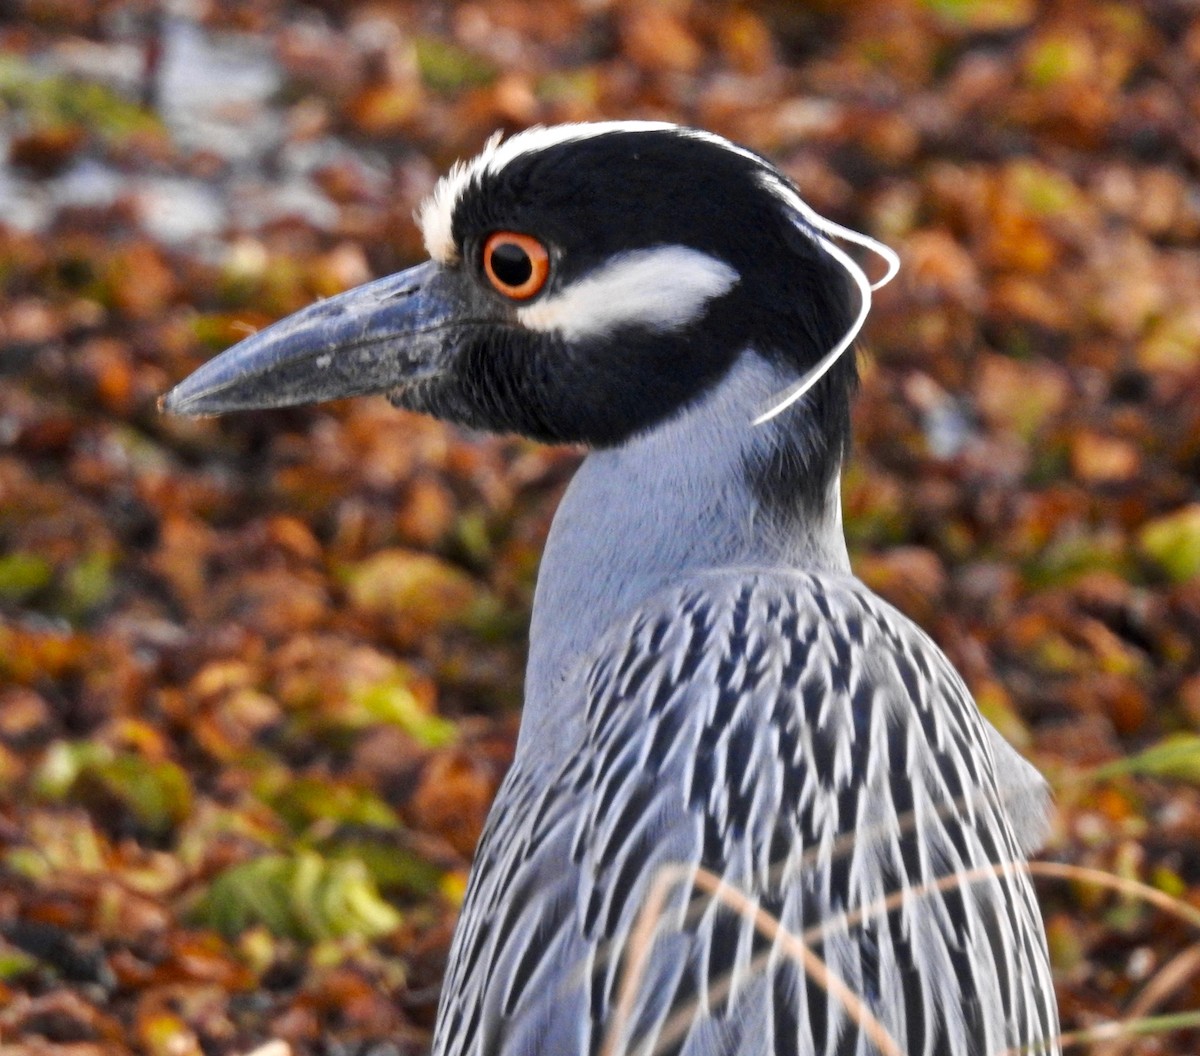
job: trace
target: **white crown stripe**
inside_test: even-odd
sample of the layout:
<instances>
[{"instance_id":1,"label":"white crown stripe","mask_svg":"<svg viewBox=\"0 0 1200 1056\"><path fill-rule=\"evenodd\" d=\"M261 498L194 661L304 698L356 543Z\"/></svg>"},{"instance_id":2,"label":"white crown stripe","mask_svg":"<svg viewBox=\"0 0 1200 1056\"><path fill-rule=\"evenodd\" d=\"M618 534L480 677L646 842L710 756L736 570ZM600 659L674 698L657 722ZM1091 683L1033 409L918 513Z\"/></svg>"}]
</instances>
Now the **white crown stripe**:
<instances>
[{"instance_id":1,"label":"white crown stripe","mask_svg":"<svg viewBox=\"0 0 1200 1056\"><path fill-rule=\"evenodd\" d=\"M684 128L668 122L630 120L587 123L571 123L548 127L534 126L501 142L501 132L493 133L477 157L465 162L457 162L439 182L434 191L419 210L418 221L425 235L426 247L432 257L445 263L458 258L451 233L453 213L461 194L474 178L484 171L495 173L523 154L535 153L568 142L618 132L665 131L708 142L746 158L763 167L768 188L796 210L816 230L859 246L879 256L888 265L884 276L870 285L873 291L890 282L899 269L899 256L888 247L867 235L831 221L815 211L800 195L774 172L762 157L720 136L701 130Z\"/></svg>"},{"instance_id":2,"label":"white crown stripe","mask_svg":"<svg viewBox=\"0 0 1200 1056\"><path fill-rule=\"evenodd\" d=\"M459 250L453 241L452 226L454 210L467 187L484 172L496 173L522 155L536 153L567 142L618 132L661 131L679 131L678 126L663 122L639 121L612 121L589 123L571 123L548 127L536 126L518 133L501 143L501 132L493 133L477 156L465 162L457 162L439 181L430 197L423 203L418 212L417 221L423 232L426 248L432 258L442 263L452 263L458 260Z\"/></svg>"}]
</instances>

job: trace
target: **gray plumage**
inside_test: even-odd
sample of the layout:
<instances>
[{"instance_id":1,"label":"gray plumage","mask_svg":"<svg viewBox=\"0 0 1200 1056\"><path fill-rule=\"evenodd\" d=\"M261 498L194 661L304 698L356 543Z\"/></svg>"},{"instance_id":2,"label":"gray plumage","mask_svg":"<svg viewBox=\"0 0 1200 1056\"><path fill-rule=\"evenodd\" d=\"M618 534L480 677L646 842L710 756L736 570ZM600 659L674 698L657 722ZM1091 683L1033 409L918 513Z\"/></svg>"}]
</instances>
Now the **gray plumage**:
<instances>
[{"instance_id":1,"label":"gray plumage","mask_svg":"<svg viewBox=\"0 0 1200 1056\"><path fill-rule=\"evenodd\" d=\"M1045 834L1046 796L1042 779L984 722L958 675L928 636L851 576L834 495L825 514L790 536L764 530L736 467L763 437L745 428L745 413L778 385L763 362L749 356L710 397L659 430L585 460L556 517L537 590L525 713L517 757L489 815L452 950L434 1048L436 1056L597 1053L606 1037L632 931L658 870L680 864L714 871L802 937L851 986L909 1056L1057 1052L1057 1021L1040 917L1022 863ZM682 882L673 892L642 981L632 1027L615 1052L819 1056L876 1052L841 1005L736 914ZM868 910L861 924L838 923L857 908ZM887 897L903 890L911 894L887 913Z\"/></svg>"}]
</instances>

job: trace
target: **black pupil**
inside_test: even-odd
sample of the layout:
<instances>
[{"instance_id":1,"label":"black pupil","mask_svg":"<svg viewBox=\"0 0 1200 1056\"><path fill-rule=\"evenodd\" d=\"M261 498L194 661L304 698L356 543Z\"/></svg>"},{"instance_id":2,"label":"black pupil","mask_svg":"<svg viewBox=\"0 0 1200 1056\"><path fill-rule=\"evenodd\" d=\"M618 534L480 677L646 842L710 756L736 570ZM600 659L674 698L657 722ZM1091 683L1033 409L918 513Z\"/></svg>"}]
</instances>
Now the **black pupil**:
<instances>
[{"instance_id":1,"label":"black pupil","mask_svg":"<svg viewBox=\"0 0 1200 1056\"><path fill-rule=\"evenodd\" d=\"M504 284L511 287L519 287L529 280L533 272L533 265L528 253L515 242L500 242L493 247L491 255L491 266L493 274Z\"/></svg>"}]
</instances>

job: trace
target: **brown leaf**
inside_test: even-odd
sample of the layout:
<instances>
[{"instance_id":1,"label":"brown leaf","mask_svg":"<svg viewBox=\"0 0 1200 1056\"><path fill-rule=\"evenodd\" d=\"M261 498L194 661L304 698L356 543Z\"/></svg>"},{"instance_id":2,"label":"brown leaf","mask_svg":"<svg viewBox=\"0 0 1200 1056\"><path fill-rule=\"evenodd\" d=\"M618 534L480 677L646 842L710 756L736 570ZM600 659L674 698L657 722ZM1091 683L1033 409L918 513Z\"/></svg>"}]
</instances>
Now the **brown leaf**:
<instances>
[{"instance_id":1,"label":"brown leaf","mask_svg":"<svg viewBox=\"0 0 1200 1056\"><path fill-rule=\"evenodd\" d=\"M1140 453L1134 445L1124 440L1089 431L1083 431L1073 436L1071 444L1071 465L1076 477L1087 483L1098 484L1128 481L1141 470Z\"/></svg>"},{"instance_id":2,"label":"brown leaf","mask_svg":"<svg viewBox=\"0 0 1200 1056\"><path fill-rule=\"evenodd\" d=\"M647 70L689 73L696 71L704 59L704 50L679 16L665 7L654 5L636 5L627 9L621 23L623 43L627 54L633 61Z\"/></svg>"},{"instance_id":3,"label":"brown leaf","mask_svg":"<svg viewBox=\"0 0 1200 1056\"><path fill-rule=\"evenodd\" d=\"M421 828L441 835L457 850L468 857L473 853L495 790L494 778L471 757L458 750L435 754L425 766L419 786L410 803L414 823Z\"/></svg>"}]
</instances>

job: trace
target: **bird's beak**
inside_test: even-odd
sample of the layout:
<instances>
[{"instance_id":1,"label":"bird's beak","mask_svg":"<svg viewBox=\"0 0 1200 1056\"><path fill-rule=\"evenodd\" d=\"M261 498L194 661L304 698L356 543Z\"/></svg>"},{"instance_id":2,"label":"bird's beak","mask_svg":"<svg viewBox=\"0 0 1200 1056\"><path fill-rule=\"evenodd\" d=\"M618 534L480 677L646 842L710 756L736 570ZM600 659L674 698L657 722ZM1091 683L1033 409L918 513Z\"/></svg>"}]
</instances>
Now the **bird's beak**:
<instances>
[{"instance_id":1,"label":"bird's beak","mask_svg":"<svg viewBox=\"0 0 1200 1056\"><path fill-rule=\"evenodd\" d=\"M461 275L432 261L381 279L310 306L249 337L199 368L162 398L160 406L163 411L192 416L216 415L236 410L281 407L399 389L439 373L456 329L483 321L487 306L479 301Z\"/></svg>"}]
</instances>

